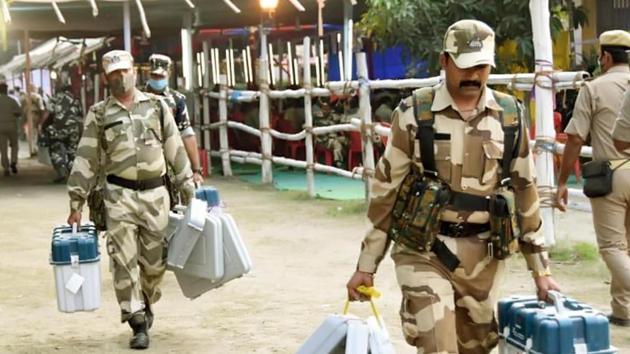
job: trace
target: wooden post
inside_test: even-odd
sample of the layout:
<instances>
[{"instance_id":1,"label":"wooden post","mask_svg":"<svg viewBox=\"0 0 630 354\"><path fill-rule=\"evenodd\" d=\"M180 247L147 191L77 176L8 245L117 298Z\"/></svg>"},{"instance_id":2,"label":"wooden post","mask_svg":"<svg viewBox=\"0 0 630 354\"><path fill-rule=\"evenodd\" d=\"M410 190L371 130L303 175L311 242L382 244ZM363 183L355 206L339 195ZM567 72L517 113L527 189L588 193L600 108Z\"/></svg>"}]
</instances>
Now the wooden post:
<instances>
[{"instance_id":1,"label":"wooden post","mask_svg":"<svg viewBox=\"0 0 630 354\"><path fill-rule=\"evenodd\" d=\"M536 62L535 69L536 73L553 73L553 65L552 42L550 31L549 18L549 0L530 0L529 6L532 20L533 38ZM553 105L554 100L553 83L550 77L543 74L536 76L535 92L536 102L536 141L542 143L555 141L555 131L553 123ZM554 174L553 153L540 148L535 160L536 164L538 186L541 190L539 194L542 200L553 198L552 191L555 183ZM543 221L543 230L547 247L555 244L553 212L552 202L540 203L540 210Z\"/></svg>"},{"instance_id":2,"label":"wooden post","mask_svg":"<svg viewBox=\"0 0 630 354\"><path fill-rule=\"evenodd\" d=\"M373 177L375 168L373 144L372 141L372 121L371 114L370 91L366 54L362 52L363 53L357 53L357 72L359 83L359 100L360 114L362 121L362 134L363 158L364 176L366 192L366 198L368 201L371 195L370 184L370 178Z\"/></svg>"},{"instance_id":3,"label":"wooden post","mask_svg":"<svg viewBox=\"0 0 630 354\"><path fill-rule=\"evenodd\" d=\"M210 75L208 66L209 44L207 41L203 41L202 45L203 47L203 56L202 60L205 61L202 63L203 75L203 87L205 92L210 89ZM208 175L211 175L212 167L210 152L211 148L211 132L208 128L200 133L203 135L202 144L203 148L206 152L207 156L206 156L208 163ZM209 98L206 93L203 93L203 108L202 125L206 125L206 126L210 124L210 115Z\"/></svg>"},{"instance_id":4,"label":"wooden post","mask_svg":"<svg viewBox=\"0 0 630 354\"><path fill-rule=\"evenodd\" d=\"M304 109L306 137L305 138L306 162L307 189L308 195L315 198L314 166L314 144L312 130L313 126L312 109L312 100L311 91L312 87L311 82L310 47L310 38L305 36L303 43L304 52L303 56L304 64L304 86L305 90L304 101Z\"/></svg>"},{"instance_id":5,"label":"wooden post","mask_svg":"<svg viewBox=\"0 0 630 354\"><path fill-rule=\"evenodd\" d=\"M228 139L228 128L227 124L228 120L227 113L227 95L228 91L227 84L227 79L226 75L220 75L220 89L219 112L221 125L219 129L220 129L220 150L222 162L224 176L232 176Z\"/></svg>"},{"instance_id":6,"label":"wooden post","mask_svg":"<svg viewBox=\"0 0 630 354\"><path fill-rule=\"evenodd\" d=\"M25 108L27 122L25 136L26 134L29 150L29 155L34 155L33 136L33 128L32 105L30 90L31 82L31 71L30 50L30 46L29 31L25 29L24 34L24 45L25 65L24 74L25 82L24 86L25 102L26 107Z\"/></svg>"},{"instance_id":7,"label":"wooden post","mask_svg":"<svg viewBox=\"0 0 630 354\"><path fill-rule=\"evenodd\" d=\"M269 87L269 79L267 76L268 70L266 69L268 66L267 43L266 31L263 25L261 28L261 52L259 70L260 82L259 80L260 94L259 117L259 123L261 134L262 172L262 184L271 184L273 180L272 163L272 138L269 131L270 127L269 110L269 97L268 93Z\"/></svg>"}]
</instances>

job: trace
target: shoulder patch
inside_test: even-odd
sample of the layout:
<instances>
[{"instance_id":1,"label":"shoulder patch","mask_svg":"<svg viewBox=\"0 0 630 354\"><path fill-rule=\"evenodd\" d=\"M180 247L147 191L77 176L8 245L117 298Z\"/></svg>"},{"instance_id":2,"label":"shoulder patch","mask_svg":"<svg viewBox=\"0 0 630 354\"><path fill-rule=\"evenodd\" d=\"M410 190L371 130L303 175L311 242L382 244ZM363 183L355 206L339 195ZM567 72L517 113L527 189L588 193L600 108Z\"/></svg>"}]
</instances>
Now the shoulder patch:
<instances>
[{"instance_id":1,"label":"shoulder patch","mask_svg":"<svg viewBox=\"0 0 630 354\"><path fill-rule=\"evenodd\" d=\"M432 87L424 87L413 91L412 98L413 99L414 113L416 119L421 120L433 120L433 113L431 109L434 97L434 91Z\"/></svg>"},{"instance_id":2,"label":"shoulder patch","mask_svg":"<svg viewBox=\"0 0 630 354\"><path fill-rule=\"evenodd\" d=\"M502 107L503 111L502 118L503 118L502 125L505 126L517 126L519 123L519 119L520 111L518 107L517 99L513 96L494 90L493 89L493 94L498 104Z\"/></svg>"}]
</instances>

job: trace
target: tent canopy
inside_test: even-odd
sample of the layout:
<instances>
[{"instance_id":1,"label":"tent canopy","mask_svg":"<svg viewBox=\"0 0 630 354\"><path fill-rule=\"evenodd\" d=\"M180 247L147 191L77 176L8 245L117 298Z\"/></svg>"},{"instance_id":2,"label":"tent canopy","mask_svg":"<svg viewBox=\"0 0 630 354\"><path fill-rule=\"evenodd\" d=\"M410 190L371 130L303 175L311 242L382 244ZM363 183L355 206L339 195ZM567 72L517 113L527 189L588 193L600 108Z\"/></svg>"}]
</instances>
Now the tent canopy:
<instances>
[{"instance_id":1,"label":"tent canopy","mask_svg":"<svg viewBox=\"0 0 630 354\"><path fill-rule=\"evenodd\" d=\"M10 34L28 29L32 38L50 38L51 34L72 37L92 37L114 35L123 31L123 0L99 0L94 2L98 8L98 14L95 18L92 13L92 8L89 0L57 0L58 7L66 20L66 24L59 22L52 5L53 0L14 0L9 6L12 22L6 26ZM236 14L224 0L190 0L196 7L192 10L185 0L141 0L145 11L148 23L153 34L176 34L182 28L184 15L192 15L194 28L228 28L258 25L265 14L260 9L258 0L230 0L242 11ZM317 0L298 0L305 8L304 12L298 11L289 0L280 0L273 18L277 25L317 24ZM323 12L324 23L343 24L343 5L345 0L327 0ZM138 34L142 29L136 1L130 1L132 29ZM364 5L360 1L354 12L356 21Z\"/></svg>"},{"instance_id":2,"label":"tent canopy","mask_svg":"<svg viewBox=\"0 0 630 354\"><path fill-rule=\"evenodd\" d=\"M58 69L65 65L79 60L82 56L90 53L103 47L110 39L105 37L85 39L69 39L62 37L56 37L48 40L30 51L31 65L31 69L35 69L51 67ZM7 77L25 70L26 58L24 54L13 56L13 59L6 64L0 67L0 75Z\"/></svg>"}]
</instances>

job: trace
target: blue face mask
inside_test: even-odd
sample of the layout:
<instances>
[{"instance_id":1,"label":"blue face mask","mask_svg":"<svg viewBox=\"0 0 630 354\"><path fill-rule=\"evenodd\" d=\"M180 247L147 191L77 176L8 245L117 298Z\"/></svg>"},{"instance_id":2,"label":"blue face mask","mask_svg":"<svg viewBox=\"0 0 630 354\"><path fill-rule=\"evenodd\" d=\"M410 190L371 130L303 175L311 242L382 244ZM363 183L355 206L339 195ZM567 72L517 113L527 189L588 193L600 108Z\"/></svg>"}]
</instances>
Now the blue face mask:
<instances>
[{"instance_id":1,"label":"blue face mask","mask_svg":"<svg viewBox=\"0 0 630 354\"><path fill-rule=\"evenodd\" d=\"M166 88L168 84L168 80L166 78L158 80L150 79L149 79L148 83L151 88L157 91L162 91Z\"/></svg>"}]
</instances>

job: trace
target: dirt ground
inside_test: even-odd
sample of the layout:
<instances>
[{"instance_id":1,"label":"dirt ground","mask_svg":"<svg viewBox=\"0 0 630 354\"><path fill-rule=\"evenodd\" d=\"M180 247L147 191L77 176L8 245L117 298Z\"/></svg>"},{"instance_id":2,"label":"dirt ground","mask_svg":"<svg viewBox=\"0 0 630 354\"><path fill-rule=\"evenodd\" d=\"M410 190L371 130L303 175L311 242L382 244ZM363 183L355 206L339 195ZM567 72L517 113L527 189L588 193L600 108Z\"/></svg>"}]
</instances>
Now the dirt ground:
<instances>
[{"instance_id":1,"label":"dirt ground","mask_svg":"<svg viewBox=\"0 0 630 354\"><path fill-rule=\"evenodd\" d=\"M341 311L345 294L344 285L353 270L366 223L362 213L346 212L348 204L334 201L306 200L300 195L278 192L232 179L212 178L209 182L219 188L228 210L235 218L253 259L254 267L252 273L191 301L182 295L172 273L167 272L162 287L165 296L155 307L156 321L151 332L151 353L293 353L328 314ZM17 177L0 177L0 292L0 353L107 353L128 352L129 327L120 324L107 258L101 238L102 306L97 311L67 314L57 311L53 273L48 261L51 229L67 219L68 201L65 186L51 184L53 171L30 160L21 160L22 169ZM554 271L566 294L588 303L605 312L609 311L608 274L601 261L588 263L555 265ZM383 295L377 302L399 353L415 353L402 339L398 315L400 297L390 257L383 262L376 279L376 285ZM556 217L559 239L595 241L589 213L574 212ZM501 294L533 294L533 284L521 258L511 260ZM630 331L612 327L612 342L624 353L630 353ZM363 316L370 314L367 304L352 304L351 312Z\"/></svg>"}]
</instances>

